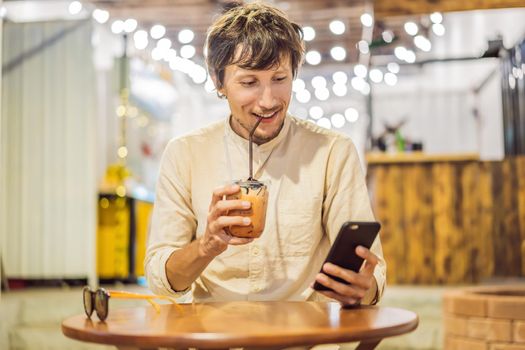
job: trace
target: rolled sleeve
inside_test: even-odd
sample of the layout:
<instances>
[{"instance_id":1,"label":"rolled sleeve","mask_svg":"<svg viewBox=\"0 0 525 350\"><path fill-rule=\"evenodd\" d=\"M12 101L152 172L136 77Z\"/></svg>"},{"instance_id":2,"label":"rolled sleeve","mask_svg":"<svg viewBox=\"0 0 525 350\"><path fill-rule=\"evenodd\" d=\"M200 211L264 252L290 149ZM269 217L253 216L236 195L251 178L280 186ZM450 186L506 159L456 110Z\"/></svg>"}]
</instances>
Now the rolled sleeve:
<instances>
[{"instance_id":1,"label":"rolled sleeve","mask_svg":"<svg viewBox=\"0 0 525 350\"><path fill-rule=\"evenodd\" d=\"M191 290L189 287L182 291L177 291L173 290L167 278L166 269L166 264L169 257L178 249L171 247L159 249L149 258L147 271L148 269L147 279L150 290L156 294L179 297L183 296Z\"/></svg>"},{"instance_id":2,"label":"rolled sleeve","mask_svg":"<svg viewBox=\"0 0 525 350\"><path fill-rule=\"evenodd\" d=\"M162 157L156 191L156 195L149 233L148 244L145 261L145 270L149 288L155 293L164 295L179 296L186 294L189 290L179 291L173 290L168 280L166 272L166 263L173 252L186 246L194 239L197 223L191 204L191 190L189 150L183 139L176 139L169 142Z\"/></svg>"},{"instance_id":3,"label":"rolled sleeve","mask_svg":"<svg viewBox=\"0 0 525 350\"><path fill-rule=\"evenodd\" d=\"M336 235L343 223L350 220L357 221L375 221L371 207L365 179L355 146L349 138L339 137L333 144L328 164L325 188L325 199L323 205L323 222L331 243L335 240ZM374 272L374 276L377 286L377 291L365 296L363 303L377 303L382 297L386 283L386 264L383 255L380 237L378 235L370 249L379 259Z\"/></svg>"}]
</instances>

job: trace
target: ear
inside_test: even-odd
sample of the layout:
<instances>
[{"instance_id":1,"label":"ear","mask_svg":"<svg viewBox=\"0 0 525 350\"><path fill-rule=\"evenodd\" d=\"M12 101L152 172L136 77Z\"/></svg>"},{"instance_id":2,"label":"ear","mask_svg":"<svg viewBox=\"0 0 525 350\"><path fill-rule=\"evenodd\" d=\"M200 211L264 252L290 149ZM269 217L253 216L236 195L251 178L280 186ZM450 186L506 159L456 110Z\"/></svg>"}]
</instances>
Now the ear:
<instances>
[{"instance_id":1,"label":"ear","mask_svg":"<svg viewBox=\"0 0 525 350\"><path fill-rule=\"evenodd\" d=\"M219 83L217 75L215 73L211 73L210 76L213 82L218 95L219 95L219 97L225 96L224 88L223 86L219 88Z\"/></svg>"}]
</instances>

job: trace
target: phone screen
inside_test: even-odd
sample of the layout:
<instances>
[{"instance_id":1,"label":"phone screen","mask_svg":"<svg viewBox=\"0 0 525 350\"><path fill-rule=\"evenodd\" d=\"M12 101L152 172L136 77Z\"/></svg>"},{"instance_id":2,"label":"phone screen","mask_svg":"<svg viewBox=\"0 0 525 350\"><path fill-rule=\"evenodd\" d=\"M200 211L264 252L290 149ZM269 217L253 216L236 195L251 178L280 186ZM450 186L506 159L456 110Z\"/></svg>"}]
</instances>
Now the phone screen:
<instances>
[{"instance_id":1,"label":"phone screen","mask_svg":"<svg viewBox=\"0 0 525 350\"><path fill-rule=\"evenodd\" d=\"M380 224L377 222L358 222L348 221L343 224L323 264L329 262L335 265L358 272L363 264L363 259L355 253L356 247L361 245L369 249L373 243L380 229ZM315 281L313 289L318 290L330 290L329 288ZM342 283L348 284L349 283L335 276L329 276L333 279Z\"/></svg>"}]
</instances>

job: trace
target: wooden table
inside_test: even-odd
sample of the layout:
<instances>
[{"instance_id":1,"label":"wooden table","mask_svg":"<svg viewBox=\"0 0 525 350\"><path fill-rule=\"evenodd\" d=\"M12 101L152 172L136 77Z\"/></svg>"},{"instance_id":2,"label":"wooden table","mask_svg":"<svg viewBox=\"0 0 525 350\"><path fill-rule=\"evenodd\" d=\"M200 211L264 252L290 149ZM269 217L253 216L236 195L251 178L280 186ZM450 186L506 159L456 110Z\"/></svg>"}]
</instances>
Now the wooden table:
<instances>
[{"instance_id":1,"label":"wooden table","mask_svg":"<svg viewBox=\"0 0 525 350\"><path fill-rule=\"evenodd\" d=\"M342 309L338 303L310 302L249 302L248 301L181 305L185 313L181 314L173 305L162 305L158 314L152 306L115 309L110 308L109 317L105 322L100 322L95 315L91 320L80 314L67 319L62 324L62 331L68 337L82 341L114 345L122 349L167 347L176 348L200 348L205 349L238 347L261 348L284 347L360 341L359 350L374 349L383 338L404 334L414 330L418 324L418 318L415 313L397 308L365 306L349 309Z\"/></svg>"}]
</instances>

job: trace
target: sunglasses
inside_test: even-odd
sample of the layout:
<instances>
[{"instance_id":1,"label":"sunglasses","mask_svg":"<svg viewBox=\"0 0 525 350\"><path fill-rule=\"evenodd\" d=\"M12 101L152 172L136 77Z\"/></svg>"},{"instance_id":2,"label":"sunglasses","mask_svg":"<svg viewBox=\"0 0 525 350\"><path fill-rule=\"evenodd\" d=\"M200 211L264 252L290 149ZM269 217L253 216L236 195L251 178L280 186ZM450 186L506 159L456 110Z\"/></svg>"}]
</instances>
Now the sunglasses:
<instances>
[{"instance_id":1,"label":"sunglasses","mask_svg":"<svg viewBox=\"0 0 525 350\"><path fill-rule=\"evenodd\" d=\"M83 288L83 303L85 312L88 318L90 318L94 310L101 322L107 318L109 309L109 298L130 299L145 299L155 308L157 312L160 312L160 305L152 299L158 299L169 300L175 305L179 312L183 312L182 307L178 304L174 298L168 296L143 294L130 292L111 290L105 290L104 288L100 288L95 291L90 288L87 286Z\"/></svg>"}]
</instances>

